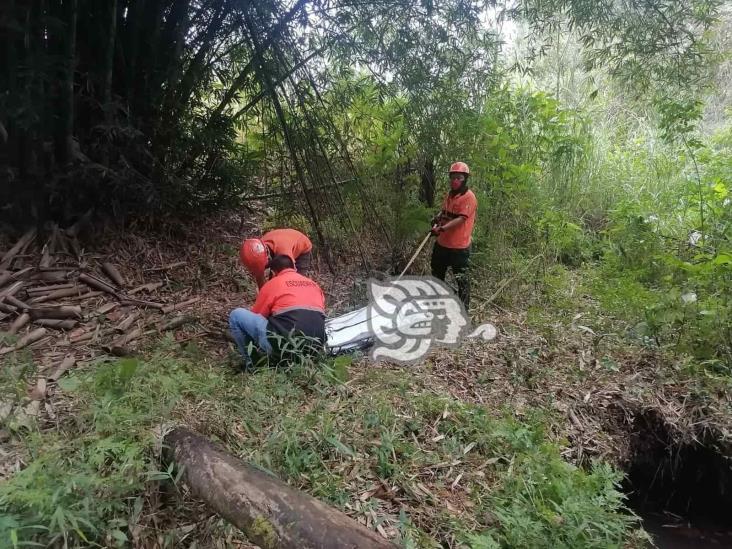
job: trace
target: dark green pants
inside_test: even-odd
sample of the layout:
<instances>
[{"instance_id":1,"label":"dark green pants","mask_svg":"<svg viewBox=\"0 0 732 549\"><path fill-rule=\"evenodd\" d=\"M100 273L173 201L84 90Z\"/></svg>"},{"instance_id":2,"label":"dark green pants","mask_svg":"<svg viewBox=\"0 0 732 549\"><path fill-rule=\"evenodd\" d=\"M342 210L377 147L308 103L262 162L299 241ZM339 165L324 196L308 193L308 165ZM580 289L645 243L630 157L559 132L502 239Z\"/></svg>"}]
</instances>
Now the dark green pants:
<instances>
[{"instance_id":1,"label":"dark green pants","mask_svg":"<svg viewBox=\"0 0 732 549\"><path fill-rule=\"evenodd\" d=\"M432 276L444 281L448 267L451 267L458 285L458 295L467 310L469 306L470 296L469 264L470 260L470 248L458 249L446 248L435 242L431 258L431 266Z\"/></svg>"}]
</instances>

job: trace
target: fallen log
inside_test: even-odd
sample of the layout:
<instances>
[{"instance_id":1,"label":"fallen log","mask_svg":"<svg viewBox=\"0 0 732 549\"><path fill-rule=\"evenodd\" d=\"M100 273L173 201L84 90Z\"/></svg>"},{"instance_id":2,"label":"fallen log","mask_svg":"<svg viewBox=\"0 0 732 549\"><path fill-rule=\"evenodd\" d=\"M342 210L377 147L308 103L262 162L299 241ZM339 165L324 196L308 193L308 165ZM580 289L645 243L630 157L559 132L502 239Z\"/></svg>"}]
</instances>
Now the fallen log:
<instances>
[{"instance_id":1,"label":"fallen log","mask_svg":"<svg viewBox=\"0 0 732 549\"><path fill-rule=\"evenodd\" d=\"M32 320L41 319L57 319L80 318L82 310L80 306L62 306L58 307L32 308L29 312Z\"/></svg>"},{"instance_id":2,"label":"fallen log","mask_svg":"<svg viewBox=\"0 0 732 549\"><path fill-rule=\"evenodd\" d=\"M119 271L115 265L108 262L104 262L101 267L103 271L117 286L121 288L125 286L125 282Z\"/></svg>"},{"instance_id":3,"label":"fallen log","mask_svg":"<svg viewBox=\"0 0 732 549\"><path fill-rule=\"evenodd\" d=\"M185 428L175 428L163 438L164 459L182 469L182 478L194 494L223 517L243 531L250 540L264 549L282 548L286 549L315 548L323 549L394 548L394 546L375 532L369 530L341 512L302 492L295 489L273 476L233 456L203 437Z\"/></svg>"}]
</instances>

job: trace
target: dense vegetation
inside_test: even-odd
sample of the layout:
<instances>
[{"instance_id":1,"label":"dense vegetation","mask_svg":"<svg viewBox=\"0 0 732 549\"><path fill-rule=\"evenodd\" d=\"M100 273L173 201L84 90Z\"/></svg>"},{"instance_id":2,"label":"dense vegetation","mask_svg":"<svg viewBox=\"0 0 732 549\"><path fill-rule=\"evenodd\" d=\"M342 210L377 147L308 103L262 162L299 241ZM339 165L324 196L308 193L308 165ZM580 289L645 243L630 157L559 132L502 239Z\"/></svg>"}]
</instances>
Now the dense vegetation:
<instances>
[{"instance_id":1,"label":"dense vegetation","mask_svg":"<svg viewBox=\"0 0 732 549\"><path fill-rule=\"evenodd\" d=\"M585 299L584 324L600 338L611 332L622 344L671 356L680 373L698 378L708 392L728 390L732 364L732 126L729 122L729 6L714 0L522 1L505 6L460 0L374 2L195 0L12 0L0 8L0 206L6 227L72 221L92 207L99 218L191 220L202 214L246 206L252 197L266 196L266 223L299 227L314 235L320 253L386 271L403 266L412 242L424 234L444 187L444 170L453 159L468 162L480 206L475 233L476 318L489 315L481 305L506 280L494 304L527 310L530 323L539 330L572 317ZM448 513L399 517L397 540L408 548L444 542L480 547L616 547L641 540L616 488L620 473L601 462L585 471L567 464L548 432L551 418L485 415L483 408L440 396L402 373L387 381L360 377L358 390L344 384L344 364L299 365L293 373L263 372L235 382L217 366L192 362L196 348L174 353L168 340L142 361L119 361L70 377L63 389L75 395L75 421L62 432L42 433L21 421L7 423L10 431L25 433L32 461L0 489L0 543L120 544L147 539L141 528L164 529L140 517L158 508L157 483L170 477L153 459L151 429L170 416L192 419L189 408L209 396L207 419L224 442L230 429L243 429L250 439L233 450L338 506L349 500L340 475L352 460L375 472L374 477L405 486L417 468L457 459L473 449L468 465L490 464L483 478L466 475L475 523L462 523ZM23 356L1 367L10 374L2 389L22 393L33 366ZM438 440L412 438L447 409ZM227 535L224 524L212 524L202 540ZM170 528L165 543L174 546L181 536ZM505 24L515 30L506 44Z\"/></svg>"}]
</instances>

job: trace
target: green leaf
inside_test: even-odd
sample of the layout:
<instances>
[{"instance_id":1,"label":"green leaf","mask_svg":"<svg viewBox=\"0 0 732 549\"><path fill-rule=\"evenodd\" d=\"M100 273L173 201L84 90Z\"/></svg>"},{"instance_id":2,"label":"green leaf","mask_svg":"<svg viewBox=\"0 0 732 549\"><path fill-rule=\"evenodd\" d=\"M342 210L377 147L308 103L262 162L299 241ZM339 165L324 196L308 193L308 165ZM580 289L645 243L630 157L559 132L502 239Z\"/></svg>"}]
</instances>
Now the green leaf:
<instances>
[{"instance_id":1,"label":"green leaf","mask_svg":"<svg viewBox=\"0 0 732 549\"><path fill-rule=\"evenodd\" d=\"M62 378L58 380L58 387L64 391L71 392L76 390L80 385L80 381L77 377L71 376L70 377Z\"/></svg>"},{"instance_id":2,"label":"green leaf","mask_svg":"<svg viewBox=\"0 0 732 549\"><path fill-rule=\"evenodd\" d=\"M121 544L125 544L129 541L125 533L120 530L116 529L111 531L111 534L113 538Z\"/></svg>"},{"instance_id":3,"label":"green leaf","mask_svg":"<svg viewBox=\"0 0 732 549\"><path fill-rule=\"evenodd\" d=\"M357 457L354 451L334 437L330 436L325 439L332 445L341 453L353 458Z\"/></svg>"},{"instance_id":4,"label":"green leaf","mask_svg":"<svg viewBox=\"0 0 732 549\"><path fill-rule=\"evenodd\" d=\"M333 377L337 380L343 383L347 381L349 376L348 373L348 368L352 362L351 357L347 356L339 356L334 360L333 365Z\"/></svg>"}]
</instances>

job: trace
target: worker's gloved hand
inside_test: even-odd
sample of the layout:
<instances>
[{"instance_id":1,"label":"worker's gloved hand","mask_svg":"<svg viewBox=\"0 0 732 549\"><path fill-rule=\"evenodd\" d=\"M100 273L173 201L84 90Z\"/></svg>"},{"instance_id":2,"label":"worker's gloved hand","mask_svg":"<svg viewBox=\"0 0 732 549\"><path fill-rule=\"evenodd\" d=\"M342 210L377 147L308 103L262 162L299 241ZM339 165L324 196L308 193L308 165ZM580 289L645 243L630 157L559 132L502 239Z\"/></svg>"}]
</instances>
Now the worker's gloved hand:
<instances>
[{"instance_id":1,"label":"worker's gloved hand","mask_svg":"<svg viewBox=\"0 0 732 549\"><path fill-rule=\"evenodd\" d=\"M434 225L431 230L431 232L432 236L436 236L440 234L442 231L442 227L441 227L438 225Z\"/></svg>"}]
</instances>

